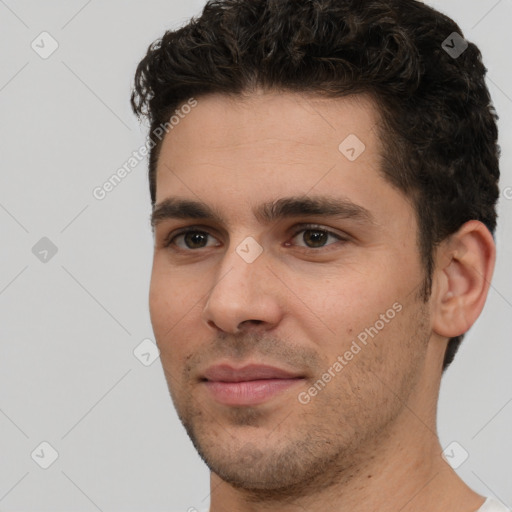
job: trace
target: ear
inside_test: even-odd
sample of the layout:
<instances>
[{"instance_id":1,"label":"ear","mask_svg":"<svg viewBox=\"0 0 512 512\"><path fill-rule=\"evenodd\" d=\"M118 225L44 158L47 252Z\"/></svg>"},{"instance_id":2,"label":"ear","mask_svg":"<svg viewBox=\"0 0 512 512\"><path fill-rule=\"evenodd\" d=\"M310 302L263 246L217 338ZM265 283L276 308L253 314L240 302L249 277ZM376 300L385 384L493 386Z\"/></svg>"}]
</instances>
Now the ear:
<instances>
[{"instance_id":1,"label":"ear","mask_svg":"<svg viewBox=\"0 0 512 512\"><path fill-rule=\"evenodd\" d=\"M431 299L432 317L432 329L439 335L448 338L456 337L468 331L480 314L484 306L487 296L494 269L496 254L495 244L492 235L483 223L475 220L467 221L456 233L451 235L441 243L436 252L435 265L433 280L433 291Z\"/></svg>"}]
</instances>

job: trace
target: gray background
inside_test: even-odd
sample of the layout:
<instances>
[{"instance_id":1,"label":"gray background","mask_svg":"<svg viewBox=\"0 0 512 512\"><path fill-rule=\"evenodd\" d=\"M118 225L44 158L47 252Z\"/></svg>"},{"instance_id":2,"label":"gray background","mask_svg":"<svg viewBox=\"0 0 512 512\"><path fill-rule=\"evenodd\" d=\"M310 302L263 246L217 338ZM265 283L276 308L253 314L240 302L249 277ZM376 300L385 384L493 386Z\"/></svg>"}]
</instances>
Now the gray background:
<instances>
[{"instance_id":1,"label":"gray background","mask_svg":"<svg viewBox=\"0 0 512 512\"><path fill-rule=\"evenodd\" d=\"M174 411L158 358L147 367L132 352L144 339L153 339L148 310L148 293L153 243L148 221L150 208L145 159L103 200L94 199L91 190L101 185L145 143L146 127L138 124L128 105L134 69L152 41L199 13L204 1L151 0L128 2L118 0L26 1L0 0L0 139L1 143L0 202L1 249L0 254L0 511L186 511L189 507L206 508L209 502L209 474L190 443ZM512 77L510 64L512 0L490 1L441 0L429 3L456 19L467 38L480 46L488 70L488 84L500 118L501 170L497 265L486 307L465 341L451 369L443 379L439 408L439 430L443 448L456 440L470 455L457 471L478 493L494 496L512 507L511 464L512 381L510 377L512 300L510 273L512 204L510 198L511 173ZM45 60L30 46L33 40L48 51L51 40L38 37L45 30L58 42L58 49ZM47 470L39 467L52 456L44 441L58 451L58 458ZM57 254L44 254L46 236L57 247Z\"/></svg>"}]
</instances>

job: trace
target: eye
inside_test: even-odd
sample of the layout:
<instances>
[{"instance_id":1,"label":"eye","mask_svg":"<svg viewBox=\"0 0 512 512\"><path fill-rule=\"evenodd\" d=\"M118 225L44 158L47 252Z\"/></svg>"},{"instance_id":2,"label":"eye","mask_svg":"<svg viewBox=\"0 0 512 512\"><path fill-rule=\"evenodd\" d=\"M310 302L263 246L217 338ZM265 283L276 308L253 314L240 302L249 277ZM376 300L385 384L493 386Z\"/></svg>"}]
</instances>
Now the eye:
<instances>
[{"instance_id":1,"label":"eye","mask_svg":"<svg viewBox=\"0 0 512 512\"><path fill-rule=\"evenodd\" d=\"M186 250L201 249L209 246L207 244L208 237L211 237L210 233L195 229L187 229L175 234L170 235L164 243L165 248L175 244L178 248L178 249L186 251ZM181 239L186 246L181 245L176 242ZM214 246L219 244L213 244Z\"/></svg>"},{"instance_id":2,"label":"eye","mask_svg":"<svg viewBox=\"0 0 512 512\"><path fill-rule=\"evenodd\" d=\"M292 240L297 237L300 233L304 233L301 238L306 244L306 246L299 245L299 247L305 247L309 249L323 248L330 237L342 242L347 242L347 239L331 231L316 225L302 225L300 230L294 232ZM335 244L326 244L330 246Z\"/></svg>"}]
</instances>

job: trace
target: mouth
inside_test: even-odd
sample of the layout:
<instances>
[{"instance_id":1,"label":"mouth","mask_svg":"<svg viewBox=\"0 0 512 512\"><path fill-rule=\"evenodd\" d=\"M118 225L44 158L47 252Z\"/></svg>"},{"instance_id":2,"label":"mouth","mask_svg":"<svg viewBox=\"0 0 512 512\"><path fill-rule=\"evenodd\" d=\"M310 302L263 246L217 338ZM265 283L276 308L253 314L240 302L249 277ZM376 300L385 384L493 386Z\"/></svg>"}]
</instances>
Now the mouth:
<instances>
[{"instance_id":1,"label":"mouth","mask_svg":"<svg viewBox=\"0 0 512 512\"><path fill-rule=\"evenodd\" d=\"M229 365L224 364L210 367L203 374L201 381L213 399L221 404L235 406L251 406L261 404L280 394L289 388L304 382L305 378L303 374L294 373L280 368L264 365L248 365L237 369Z\"/></svg>"}]
</instances>

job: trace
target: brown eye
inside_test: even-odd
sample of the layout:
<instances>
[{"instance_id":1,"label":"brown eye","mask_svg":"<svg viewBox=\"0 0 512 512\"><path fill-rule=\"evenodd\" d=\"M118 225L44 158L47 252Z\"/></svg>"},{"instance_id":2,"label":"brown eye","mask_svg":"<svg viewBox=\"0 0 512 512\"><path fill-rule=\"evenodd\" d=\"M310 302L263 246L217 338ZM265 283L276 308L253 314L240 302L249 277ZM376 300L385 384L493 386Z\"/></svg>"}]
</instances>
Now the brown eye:
<instances>
[{"instance_id":1,"label":"brown eye","mask_svg":"<svg viewBox=\"0 0 512 512\"><path fill-rule=\"evenodd\" d=\"M339 235L329 230L324 229L319 226L314 226L308 225L303 227L294 233L292 240L297 238L305 243L305 245L295 244L299 247L304 247L308 249L316 249L330 246L331 245L336 245L332 243L326 244L330 237L337 241L346 242L347 240ZM302 233L300 237L298 236Z\"/></svg>"},{"instance_id":2,"label":"brown eye","mask_svg":"<svg viewBox=\"0 0 512 512\"><path fill-rule=\"evenodd\" d=\"M172 245L176 245L180 250L191 250L200 249L213 245L207 245L208 237L214 238L210 234L204 231L189 229L176 234L169 238L169 239L164 246L168 247ZM182 240L184 243L177 243L178 240ZM216 244L212 244L215 246Z\"/></svg>"}]
</instances>

